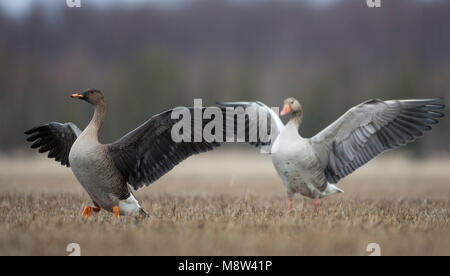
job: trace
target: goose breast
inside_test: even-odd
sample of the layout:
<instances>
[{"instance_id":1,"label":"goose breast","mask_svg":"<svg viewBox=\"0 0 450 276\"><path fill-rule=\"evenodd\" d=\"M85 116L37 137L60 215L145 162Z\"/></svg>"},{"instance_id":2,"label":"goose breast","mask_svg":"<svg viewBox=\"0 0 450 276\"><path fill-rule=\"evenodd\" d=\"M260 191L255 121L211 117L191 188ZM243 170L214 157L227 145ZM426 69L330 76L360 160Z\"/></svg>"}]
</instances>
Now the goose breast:
<instances>
[{"instance_id":1,"label":"goose breast","mask_svg":"<svg viewBox=\"0 0 450 276\"><path fill-rule=\"evenodd\" d=\"M123 184L123 180L119 173L115 168L112 161L108 156L105 146L91 141L85 141L81 136L74 144L70 152L69 159L71 163L71 167L74 174L78 180L94 201L103 208L108 210L117 205L120 199L120 194L124 194L125 198L128 193L127 189L122 189L125 191L118 191L122 188L127 188L127 186Z\"/></svg>"},{"instance_id":2,"label":"goose breast","mask_svg":"<svg viewBox=\"0 0 450 276\"><path fill-rule=\"evenodd\" d=\"M277 171L286 187L289 196L293 196L296 192L308 197L315 198L319 196L321 191L325 190L327 183L319 161L312 148L309 139L299 137L286 143L281 135L278 144L278 150L272 154L272 161Z\"/></svg>"}]
</instances>

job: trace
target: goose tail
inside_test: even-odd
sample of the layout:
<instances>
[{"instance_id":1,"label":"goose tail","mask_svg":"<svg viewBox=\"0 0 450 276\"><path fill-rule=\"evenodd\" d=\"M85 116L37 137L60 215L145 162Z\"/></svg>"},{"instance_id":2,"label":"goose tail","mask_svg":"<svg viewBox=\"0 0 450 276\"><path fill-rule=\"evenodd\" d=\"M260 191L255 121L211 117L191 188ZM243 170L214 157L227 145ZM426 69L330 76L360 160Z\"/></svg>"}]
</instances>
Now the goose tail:
<instances>
[{"instance_id":1,"label":"goose tail","mask_svg":"<svg viewBox=\"0 0 450 276\"><path fill-rule=\"evenodd\" d=\"M320 194L320 198L322 198L338 193L344 193L344 191L336 186L336 185L329 183L328 182L327 188Z\"/></svg>"}]
</instances>

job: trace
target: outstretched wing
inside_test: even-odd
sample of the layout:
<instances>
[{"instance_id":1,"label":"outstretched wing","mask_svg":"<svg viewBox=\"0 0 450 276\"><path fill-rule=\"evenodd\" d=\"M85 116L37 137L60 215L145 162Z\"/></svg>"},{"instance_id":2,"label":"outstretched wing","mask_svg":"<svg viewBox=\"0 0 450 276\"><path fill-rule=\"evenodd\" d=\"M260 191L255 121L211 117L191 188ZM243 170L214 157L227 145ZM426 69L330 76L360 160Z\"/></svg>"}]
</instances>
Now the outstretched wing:
<instances>
[{"instance_id":1,"label":"outstretched wing","mask_svg":"<svg viewBox=\"0 0 450 276\"><path fill-rule=\"evenodd\" d=\"M438 124L438 119L445 116L437 110L442 110L445 106L441 103L441 99L405 100L395 100L385 101L374 99L360 104L352 108L334 122L311 139L311 144L320 160L325 171L325 175L329 183L335 183L383 152L405 145L414 141L426 131L432 130L431 125Z\"/></svg>"},{"instance_id":2,"label":"outstretched wing","mask_svg":"<svg viewBox=\"0 0 450 276\"><path fill-rule=\"evenodd\" d=\"M236 119L237 114L225 108L214 107L215 112L205 116L212 109L198 108L183 108L187 113L181 118L172 119L172 115L177 109L170 110L156 115L139 127L114 143L108 146L109 154L117 168L129 184L136 189L149 185L161 177L179 163L192 155L212 150L225 141L240 141L239 134L242 129L244 136L241 142L250 142L258 145L259 139L251 140L250 118L245 115L243 122ZM179 141L173 139L172 134L175 125L184 121L187 125L183 132L187 130L191 139ZM204 136L203 129L209 129L213 135L220 134L212 139ZM214 120L217 127L208 127ZM186 114L189 118L188 122L184 117ZM201 123L195 124L196 119ZM201 138L196 140L196 136Z\"/></svg>"},{"instance_id":3,"label":"outstretched wing","mask_svg":"<svg viewBox=\"0 0 450 276\"><path fill-rule=\"evenodd\" d=\"M119 140L114 143L109 145L109 153L118 169L130 185L137 189L149 185L158 179L182 161L192 155L212 150L221 144L215 141L208 142L202 137L201 141L195 142L194 137L196 131L200 130L194 126L194 108L187 109L190 116L188 131L192 130L190 142L176 142L172 137L172 127L184 118L171 119L173 109L154 116L149 120L135 130L129 133ZM202 123L200 131L202 131L203 127L215 117L209 119L200 118ZM200 112L204 112L201 108Z\"/></svg>"},{"instance_id":4,"label":"outstretched wing","mask_svg":"<svg viewBox=\"0 0 450 276\"><path fill-rule=\"evenodd\" d=\"M69 159L69 155L72 145L81 133L81 130L77 126L72 123L67 123L63 124L55 122L35 127L25 132L26 135L30 135L27 139L28 142L34 142L31 146L32 149L39 148L40 153L49 152L48 157L53 158L58 162L70 168Z\"/></svg>"},{"instance_id":5,"label":"outstretched wing","mask_svg":"<svg viewBox=\"0 0 450 276\"><path fill-rule=\"evenodd\" d=\"M227 108L234 109L237 114L242 113L246 114L245 124L239 124L238 115L234 116L230 116L227 112L227 124L238 123L238 125L245 126L246 133L245 142L261 149L263 152L270 153L273 144L281 131L285 126L276 112L264 104L258 101L259 102L219 102L218 105ZM243 110L237 110L235 109L242 106ZM237 131L236 135L240 135ZM252 123L252 118L254 119Z\"/></svg>"}]
</instances>

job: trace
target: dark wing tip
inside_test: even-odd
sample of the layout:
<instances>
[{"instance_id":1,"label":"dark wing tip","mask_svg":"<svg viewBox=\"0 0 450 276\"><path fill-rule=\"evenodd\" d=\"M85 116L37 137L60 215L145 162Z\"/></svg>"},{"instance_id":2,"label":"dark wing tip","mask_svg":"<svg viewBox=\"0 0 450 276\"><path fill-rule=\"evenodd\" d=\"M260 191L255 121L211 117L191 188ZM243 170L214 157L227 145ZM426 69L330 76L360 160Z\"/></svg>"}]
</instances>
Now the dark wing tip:
<instances>
[{"instance_id":1,"label":"dark wing tip","mask_svg":"<svg viewBox=\"0 0 450 276\"><path fill-rule=\"evenodd\" d=\"M34 136L30 136L25 140L28 142L33 142L39 138L39 135L32 135Z\"/></svg>"},{"instance_id":2,"label":"dark wing tip","mask_svg":"<svg viewBox=\"0 0 450 276\"><path fill-rule=\"evenodd\" d=\"M442 102L444 101L444 97L438 97L434 98L428 99L429 102L437 103Z\"/></svg>"},{"instance_id":3,"label":"dark wing tip","mask_svg":"<svg viewBox=\"0 0 450 276\"><path fill-rule=\"evenodd\" d=\"M25 135L29 135L34 133L37 132L41 131L49 127L47 126L49 125L40 125L42 126L37 126L24 132Z\"/></svg>"},{"instance_id":4,"label":"dark wing tip","mask_svg":"<svg viewBox=\"0 0 450 276\"><path fill-rule=\"evenodd\" d=\"M442 110L446 107L445 104L428 104L424 106L428 109L438 110Z\"/></svg>"},{"instance_id":5,"label":"dark wing tip","mask_svg":"<svg viewBox=\"0 0 450 276\"><path fill-rule=\"evenodd\" d=\"M420 100L424 103L429 104L438 104L443 102L444 100L444 98L442 97L438 97L436 98L426 99Z\"/></svg>"},{"instance_id":6,"label":"dark wing tip","mask_svg":"<svg viewBox=\"0 0 450 276\"><path fill-rule=\"evenodd\" d=\"M23 133L26 135L30 135L34 133L35 132L36 132L37 127L33 127L35 128L32 128L28 130L27 130Z\"/></svg>"}]
</instances>

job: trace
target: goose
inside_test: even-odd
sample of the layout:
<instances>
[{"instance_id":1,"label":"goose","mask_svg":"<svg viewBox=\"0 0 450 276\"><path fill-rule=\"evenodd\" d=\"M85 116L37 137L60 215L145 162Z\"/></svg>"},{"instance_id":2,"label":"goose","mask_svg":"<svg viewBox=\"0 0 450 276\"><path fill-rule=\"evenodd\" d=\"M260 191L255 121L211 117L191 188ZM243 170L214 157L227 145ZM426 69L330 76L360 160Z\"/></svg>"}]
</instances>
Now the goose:
<instances>
[{"instance_id":1,"label":"goose","mask_svg":"<svg viewBox=\"0 0 450 276\"><path fill-rule=\"evenodd\" d=\"M433 99L389 100L371 99L353 107L330 125L311 138L303 138L298 131L303 121L303 109L299 101L292 97L285 100L280 116L290 115L289 122L285 126L279 116L265 105L260 102L223 102L218 104L223 107L241 107L246 108L250 107L267 111L259 114L266 114L272 123L272 137L268 143L255 143L253 145L269 147L272 162L286 189L288 200L288 213L292 210L294 194L300 194L314 200L314 216L318 213L319 199L339 193L345 192L336 185L340 180L382 153L405 145L414 141L432 128L444 115L438 111L445 107L439 98Z\"/></svg>"},{"instance_id":2,"label":"goose","mask_svg":"<svg viewBox=\"0 0 450 276\"><path fill-rule=\"evenodd\" d=\"M53 158L64 166L70 167L75 176L92 200L93 206L86 204L81 216L91 217L92 212L98 212L102 209L114 213L116 217L120 215L127 215L148 216L133 194L130 185L136 190L153 183L183 160L194 154L208 151L218 147L220 143L203 139L198 142L176 142L172 139L171 132L173 126L180 120L171 119L172 109L156 115L136 129L115 142L110 144L103 144L99 142L98 136L106 116L106 103L104 95L99 89L89 89L83 92L71 94L71 98L83 100L94 106L94 114L88 126L82 131L73 123L63 123L53 122L37 126L24 133L29 136L26 141L33 142L31 148L38 149L40 153L49 152L48 157ZM203 125L210 121L202 118ZM193 113L194 108L188 108L189 112Z\"/></svg>"}]
</instances>

